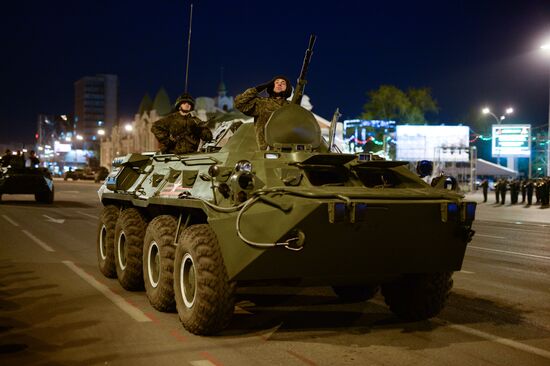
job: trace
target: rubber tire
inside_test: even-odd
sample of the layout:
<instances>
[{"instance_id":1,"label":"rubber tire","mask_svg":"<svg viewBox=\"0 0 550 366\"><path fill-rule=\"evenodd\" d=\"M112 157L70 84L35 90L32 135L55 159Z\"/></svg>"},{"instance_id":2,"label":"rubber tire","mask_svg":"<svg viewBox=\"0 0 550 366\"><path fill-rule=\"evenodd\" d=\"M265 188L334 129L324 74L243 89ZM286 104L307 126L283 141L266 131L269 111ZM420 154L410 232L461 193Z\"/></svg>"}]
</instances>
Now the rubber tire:
<instances>
[{"instance_id":1,"label":"rubber tire","mask_svg":"<svg viewBox=\"0 0 550 366\"><path fill-rule=\"evenodd\" d=\"M175 304L173 280L174 260L176 246L174 244L174 238L177 228L177 221L172 215L162 215L156 217L148 224L144 240L143 255L143 275L145 286L145 290L150 303L157 311L167 312L175 310ZM150 276L149 253L151 248L156 251L159 262L157 267L158 271L155 271L158 277L156 287Z\"/></svg>"},{"instance_id":2,"label":"rubber tire","mask_svg":"<svg viewBox=\"0 0 550 366\"><path fill-rule=\"evenodd\" d=\"M216 236L208 224L198 224L189 227L183 231L177 246L174 267L174 291L179 318L183 325L189 332L199 335L212 335L224 329L229 323L232 317L234 309L234 302L235 284L229 281L227 273ZM187 306L183 298L181 277L184 281L190 278L180 274L188 263L192 265L195 281L194 296Z\"/></svg>"},{"instance_id":3,"label":"rubber tire","mask_svg":"<svg viewBox=\"0 0 550 366\"><path fill-rule=\"evenodd\" d=\"M382 293L385 298L386 303L394 314L406 321L413 321L426 320L439 314L444 307L450 293L453 283L452 276L452 272L443 272L445 273L421 274L415 274L405 275L399 280L382 286Z\"/></svg>"},{"instance_id":4,"label":"rubber tire","mask_svg":"<svg viewBox=\"0 0 550 366\"><path fill-rule=\"evenodd\" d=\"M54 195L55 195L54 191L54 187L53 186L50 192L50 190L42 192L36 193L35 194L35 200L40 203L52 204L54 200Z\"/></svg>"},{"instance_id":5,"label":"rubber tire","mask_svg":"<svg viewBox=\"0 0 550 366\"><path fill-rule=\"evenodd\" d=\"M120 208L114 205L109 205L104 207L100 216L97 232L96 249L99 270L106 278L117 278L114 254L114 247L115 229L120 210Z\"/></svg>"},{"instance_id":6,"label":"rubber tire","mask_svg":"<svg viewBox=\"0 0 550 366\"><path fill-rule=\"evenodd\" d=\"M147 222L138 209L132 207L123 210L120 214L117 221L115 229L114 246L114 253L115 263L118 281L124 289L131 291L142 290L144 286L142 265L143 253L143 240L146 230ZM121 238L124 237L124 248L121 248ZM124 268L120 261L125 261Z\"/></svg>"},{"instance_id":7,"label":"rubber tire","mask_svg":"<svg viewBox=\"0 0 550 366\"><path fill-rule=\"evenodd\" d=\"M375 286L364 285L362 286L331 286L334 292L342 302L360 302L367 301L373 298L379 291L380 287L375 285Z\"/></svg>"}]
</instances>

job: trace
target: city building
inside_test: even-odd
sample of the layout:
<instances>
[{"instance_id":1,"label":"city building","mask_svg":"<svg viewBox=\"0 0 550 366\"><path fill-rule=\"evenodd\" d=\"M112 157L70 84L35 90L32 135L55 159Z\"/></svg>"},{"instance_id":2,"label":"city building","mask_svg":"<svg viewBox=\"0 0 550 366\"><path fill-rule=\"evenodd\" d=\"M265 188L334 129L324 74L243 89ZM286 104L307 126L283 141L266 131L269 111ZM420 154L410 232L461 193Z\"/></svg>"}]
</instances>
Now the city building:
<instances>
[{"instance_id":1,"label":"city building","mask_svg":"<svg viewBox=\"0 0 550 366\"><path fill-rule=\"evenodd\" d=\"M92 150L98 150L99 146L98 130L110 130L117 125L118 119L118 79L117 75L101 74L94 76L85 76L74 83L75 96L74 115L75 132L81 142L83 149Z\"/></svg>"},{"instance_id":2,"label":"city building","mask_svg":"<svg viewBox=\"0 0 550 366\"><path fill-rule=\"evenodd\" d=\"M158 151L158 143L151 131L152 124L159 119L171 113L172 107L168 96L163 87L157 93L153 101L147 93L143 98L138 110L132 121L121 121L109 130L105 128L106 134L101 140L100 151L100 165L109 168L114 157L131 153L150 151Z\"/></svg>"}]
</instances>

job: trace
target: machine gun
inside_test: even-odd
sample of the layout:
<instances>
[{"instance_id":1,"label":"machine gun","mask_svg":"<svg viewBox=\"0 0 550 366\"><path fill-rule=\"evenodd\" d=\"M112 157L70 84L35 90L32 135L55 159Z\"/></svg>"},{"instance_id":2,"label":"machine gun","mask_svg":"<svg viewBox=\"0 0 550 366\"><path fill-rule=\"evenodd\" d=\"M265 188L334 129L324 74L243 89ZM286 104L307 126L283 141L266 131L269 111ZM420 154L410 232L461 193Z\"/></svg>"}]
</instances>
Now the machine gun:
<instances>
[{"instance_id":1,"label":"machine gun","mask_svg":"<svg viewBox=\"0 0 550 366\"><path fill-rule=\"evenodd\" d=\"M301 71L299 77L297 81L296 89L292 99L291 103L300 105L306 82L307 84L306 77L307 71L310 61L312 54L313 47L316 39L316 35L312 34L311 33L310 37L308 49L306 51Z\"/></svg>"}]
</instances>

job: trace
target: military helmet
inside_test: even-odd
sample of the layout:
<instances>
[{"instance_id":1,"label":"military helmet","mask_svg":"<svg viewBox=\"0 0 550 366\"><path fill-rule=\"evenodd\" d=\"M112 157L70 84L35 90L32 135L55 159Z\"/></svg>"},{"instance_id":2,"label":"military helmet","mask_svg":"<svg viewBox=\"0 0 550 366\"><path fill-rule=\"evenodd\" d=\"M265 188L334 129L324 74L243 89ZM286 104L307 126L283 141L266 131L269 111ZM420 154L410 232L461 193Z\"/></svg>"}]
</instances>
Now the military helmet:
<instances>
[{"instance_id":1,"label":"military helmet","mask_svg":"<svg viewBox=\"0 0 550 366\"><path fill-rule=\"evenodd\" d=\"M282 79L286 81L287 89L283 92L278 94L286 99L290 97L293 89L289 79L285 76L282 75L278 75L273 78L270 82L267 88L267 93L272 97L278 96L274 93L274 88L275 80L280 79Z\"/></svg>"},{"instance_id":2,"label":"military helmet","mask_svg":"<svg viewBox=\"0 0 550 366\"><path fill-rule=\"evenodd\" d=\"M180 105L185 102L189 103L191 106L191 110L193 110L195 105L195 101L193 97L189 94L188 93L184 93L178 97L174 105L175 109L178 110L179 110Z\"/></svg>"}]
</instances>

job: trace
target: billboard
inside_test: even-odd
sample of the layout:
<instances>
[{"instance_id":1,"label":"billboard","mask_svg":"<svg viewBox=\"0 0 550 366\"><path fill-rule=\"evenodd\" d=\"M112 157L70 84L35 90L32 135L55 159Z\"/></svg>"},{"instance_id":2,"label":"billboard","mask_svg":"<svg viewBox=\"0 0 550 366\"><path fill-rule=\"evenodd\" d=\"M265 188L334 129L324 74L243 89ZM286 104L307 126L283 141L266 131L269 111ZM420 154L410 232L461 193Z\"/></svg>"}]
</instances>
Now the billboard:
<instances>
[{"instance_id":1,"label":"billboard","mask_svg":"<svg viewBox=\"0 0 550 366\"><path fill-rule=\"evenodd\" d=\"M492 125L492 157L530 157L531 151L531 128L530 124L508 124L504 125L500 124L501 125Z\"/></svg>"},{"instance_id":2,"label":"billboard","mask_svg":"<svg viewBox=\"0 0 550 366\"><path fill-rule=\"evenodd\" d=\"M397 160L412 161L427 160L445 162L465 162L469 161L469 126L438 126L416 125L400 125L396 127L397 152L396 156Z\"/></svg>"},{"instance_id":3,"label":"billboard","mask_svg":"<svg viewBox=\"0 0 550 366\"><path fill-rule=\"evenodd\" d=\"M392 136L395 131L395 121L354 119L352 120L344 120L343 125L343 152L348 153L369 152L376 153L389 147L387 143L391 140L390 136Z\"/></svg>"}]
</instances>

